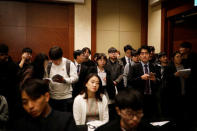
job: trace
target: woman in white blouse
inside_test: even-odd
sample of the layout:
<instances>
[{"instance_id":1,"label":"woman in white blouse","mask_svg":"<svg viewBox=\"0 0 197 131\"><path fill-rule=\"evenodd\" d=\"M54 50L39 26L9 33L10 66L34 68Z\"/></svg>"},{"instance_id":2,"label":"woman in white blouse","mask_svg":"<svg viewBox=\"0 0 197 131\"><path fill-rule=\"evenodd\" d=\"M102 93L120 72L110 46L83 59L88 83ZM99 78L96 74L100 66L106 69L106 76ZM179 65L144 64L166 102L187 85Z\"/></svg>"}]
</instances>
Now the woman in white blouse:
<instances>
[{"instance_id":1,"label":"woman in white blouse","mask_svg":"<svg viewBox=\"0 0 197 131\"><path fill-rule=\"evenodd\" d=\"M101 122L103 124L107 122L108 122L109 118L108 109L108 101L105 95L101 93L103 89L102 88L102 84L101 80L97 74L91 73L86 78L84 82L84 88L82 92L75 98L73 106L73 112L75 121L77 125L83 125L87 123L87 122L94 121L96 120Z\"/></svg>"}]
</instances>

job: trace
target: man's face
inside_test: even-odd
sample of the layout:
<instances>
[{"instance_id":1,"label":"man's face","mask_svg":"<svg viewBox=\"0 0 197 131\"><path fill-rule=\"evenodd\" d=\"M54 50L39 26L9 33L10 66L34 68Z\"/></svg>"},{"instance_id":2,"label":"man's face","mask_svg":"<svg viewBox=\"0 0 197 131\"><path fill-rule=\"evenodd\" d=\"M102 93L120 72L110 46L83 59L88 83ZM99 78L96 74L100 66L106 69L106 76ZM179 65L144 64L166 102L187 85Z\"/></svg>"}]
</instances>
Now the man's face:
<instances>
[{"instance_id":1,"label":"man's face","mask_svg":"<svg viewBox=\"0 0 197 131\"><path fill-rule=\"evenodd\" d=\"M132 50L127 50L125 53L126 56L130 58L131 56Z\"/></svg>"},{"instance_id":2,"label":"man's face","mask_svg":"<svg viewBox=\"0 0 197 131\"><path fill-rule=\"evenodd\" d=\"M129 108L123 109L120 110L117 106L116 109L116 110L118 114L121 118L121 121L125 128L128 129L132 129L136 127L137 127L140 122L142 117L143 117L143 111L142 109L140 110L135 111Z\"/></svg>"},{"instance_id":3,"label":"man's face","mask_svg":"<svg viewBox=\"0 0 197 131\"><path fill-rule=\"evenodd\" d=\"M159 58L159 60L162 64L163 63L168 63L168 60L166 55L162 56Z\"/></svg>"},{"instance_id":4,"label":"man's face","mask_svg":"<svg viewBox=\"0 0 197 131\"><path fill-rule=\"evenodd\" d=\"M140 53L140 57L139 55L141 61L145 63L147 63L149 60L150 55L148 51L149 50L143 49L142 49Z\"/></svg>"},{"instance_id":5,"label":"man's face","mask_svg":"<svg viewBox=\"0 0 197 131\"><path fill-rule=\"evenodd\" d=\"M49 93L45 93L45 94L40 96L39 98L35 99L33 99L30 97L28 95L25 91L22 91L21 96L22 100L22 104L25 111L33 117L35 117L33 118L45 115L44 112L45 114L45 110L47 106L49 99Z\"/></svg>"},{"instance_id":6,"label":"man's face","mask_svg":"<svg viewBox=\"0 0 197 131\"><path fill-rule=\"evenodd\" d=\"M180 47L179 50L181 54L187 54L190 50L191 49L187 48Z\"/></svg>"},{"instance_id":7,"label":"man's face","mask_svg":"<svg viewBox=\"0 0 197 131\"><path fill-rule=\"evenodd\" d=\"M7 53L0 53L0 62L6 62L8 58L8 57Z\"/></svg>"},{"instance_id":8,"label":"man's face","mask_svg":"<svg viewBox=\"0 0 197 131\"><path fill-rule=\"evenodd\" d=\"M84 54L81 54L78 56L77 57L79 64L83 62L84 62L85 58Z\"/></svg>"},{"instance_id":9,"label":"man's face","mask_svg":"<svg viewBox=\"0 0 197 131\"><path fill-rule=\"evenodd\" d=\"M88 50L88 48L84 53L84 55L85 59L89 59L90 54Z\"/></svg>"},{"instance_id":10,"label":"man's face","mask_svg":"<svg viewBox=\"0 0 197 131\"><path fill-rule=\"evenodd\" d=\"M62 58L60 58L56 60L52 60L52 62L56 65L60 65L62 61Z\"/></svg>"},{"instance_id":11,"label":"man's face","mask_svg":"<svg viewBox=\"0 0 197 131\"><path fill-rule=\"evenodd\" d=\"M112 52L108 53L110 59L116 59L117 57L116 52Z\"/></svg>"}]
</instances>

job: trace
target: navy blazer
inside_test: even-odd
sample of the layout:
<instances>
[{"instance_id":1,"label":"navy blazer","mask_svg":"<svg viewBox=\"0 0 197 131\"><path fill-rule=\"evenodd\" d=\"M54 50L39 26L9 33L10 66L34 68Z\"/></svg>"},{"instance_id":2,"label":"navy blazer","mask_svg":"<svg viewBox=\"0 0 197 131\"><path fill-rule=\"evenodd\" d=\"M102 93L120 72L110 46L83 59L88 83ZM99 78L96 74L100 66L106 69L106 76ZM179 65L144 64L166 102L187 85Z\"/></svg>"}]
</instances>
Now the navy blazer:
<instances>
[{"instance_id":1,"label":"navy blazer","mask_svg":"<svg viewBox=\"0 0 197 131\"><path fill-rule=\"evenodd\" d=\"M141 63L136 63L135 65L131 67L131 70L129 70L128 77L128 85L138 90L143 94L144 94L144 90L146 86L146 81L141 79L141 76L145 74L144 73L143 68ZM155 73L156 77L156 81L154 82L155 81L150 81L150 86L152 91L152 95L153 94L158 90L160 82L160 74L159 70L157 70L153 64L149 63L149 71L153 73Z\"/></svg>"}]
</instances>

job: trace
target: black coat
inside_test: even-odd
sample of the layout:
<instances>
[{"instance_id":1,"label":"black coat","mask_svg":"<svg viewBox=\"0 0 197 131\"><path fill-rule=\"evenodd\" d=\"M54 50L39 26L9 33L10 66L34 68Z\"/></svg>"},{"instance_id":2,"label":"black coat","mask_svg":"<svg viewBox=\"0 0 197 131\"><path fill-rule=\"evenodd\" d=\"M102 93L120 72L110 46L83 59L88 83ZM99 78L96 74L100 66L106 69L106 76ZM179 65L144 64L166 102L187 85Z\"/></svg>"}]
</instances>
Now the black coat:
<instances>
[{"instance_id":1,"label":"black coat","mask_svg":"<svg viewBox=\"0 0 197 131\"><path fill-rule=\"evenodd\" d=\"M105 68L106 75L107 73L106 78L106 86L104 87L106 90L108 94L110 99L114 99L115 95L115 88L113 82L111 78L111 76L110 72L106 69ZM88 71L88 75L90 73L94 73L98 74L97 66L93 66L95 67L91 67Z\"/></svg>"},{"instance_id":2,"label":"black coat","mask_svg":"<svg viewBox=\"0 0 197 131\"><path fill-rule=\"evenodd\" d=\"M128 85L139 91L143 94L144 92L144 90L146 86L146 81L141 79L141 76L145 74L144 73L143 68L141 63L136 63L134 66L133 65L129 71L128 78ZM150 72L155 73L156 78L156 82L150 81L150 85L152 92L152 94L155 94L158 90L160 82L160 73L158 69L157 71L157 68L150 63L149 64L149 68Z\"/></svg>"}]
</instances>

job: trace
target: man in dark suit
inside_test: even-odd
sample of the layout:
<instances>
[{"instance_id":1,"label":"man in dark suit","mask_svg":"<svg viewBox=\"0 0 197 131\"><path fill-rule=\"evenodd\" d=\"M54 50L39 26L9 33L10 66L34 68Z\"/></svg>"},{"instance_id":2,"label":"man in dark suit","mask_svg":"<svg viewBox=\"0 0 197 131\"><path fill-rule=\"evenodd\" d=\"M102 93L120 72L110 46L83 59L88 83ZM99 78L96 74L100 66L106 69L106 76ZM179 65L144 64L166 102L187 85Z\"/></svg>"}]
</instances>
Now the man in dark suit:
<instances>
[{"instance_id":1,"label":"man in dark suit","mask_svg":"<svg viewBox=\"0 0 197 131\"><path fill-rule=\"evenodd\" d=\"M144 102L145 107L144 108L145 117L152 119L153 118L157 117L159 113L157 93L158 93L160 81L160 71L159 73L156 67L155 69L155 66L149 62L150 52L148 46L142 46L142 47L138 49L139 56L140 58L140 62L131 67L131 70L129 71L128 78L128 85L136 89L141 92L144 96L145 101Z\"/></svg>"},{"instance_id":2,"label":"man in dark suit","mask_svg":"<svg viewBox=\"0 0 197 131\"><path fill-rule=\"evenodd\" d=\"M128 63L131 63L131 54L133 49L131 45L128 45L124 46L124 48L125 56L120 59L122 62L124 66Z\"/></svg>"},{"instance_id":3,"label":"man in dark suit","mask_svg":"<svg viewBox=\"0 0 197 131\"><path fill-rule=\"evenodd\" d=\"M119 117L119 118L108 122L108 123L96 129L96 131L152 131L158 129L152 126L148 123L142 120L143 114L143 98L141 94L137 91L130 88L127 88L123 90L119 92L119 93L115 98L115 105L116 111Z\"/></svg>"}]
</instances>

